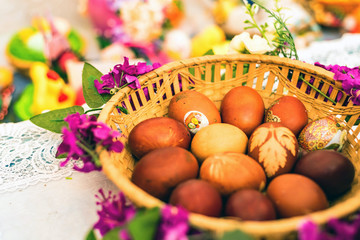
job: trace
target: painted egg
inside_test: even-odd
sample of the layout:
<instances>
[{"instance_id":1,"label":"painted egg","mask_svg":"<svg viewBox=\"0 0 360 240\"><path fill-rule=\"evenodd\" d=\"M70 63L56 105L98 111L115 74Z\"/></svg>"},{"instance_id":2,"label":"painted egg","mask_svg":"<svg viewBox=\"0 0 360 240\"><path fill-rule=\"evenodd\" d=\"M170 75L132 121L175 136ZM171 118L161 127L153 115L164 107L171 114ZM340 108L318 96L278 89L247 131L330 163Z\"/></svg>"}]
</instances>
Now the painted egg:
<instances>
[{"instance_id":1,"label":"painted egg","mask_svg":"<svg viewBox=\"0 0 360 240\"><path fill-rule=\"evenodd\" d=\"M272 178L281 174L286 173L291 171L294 164L296 160L298 152L298 145L296 137L293 132L282 124L275 122L265 123L256 128L252 134L249 140L248 147L248 155L256 160L261 164L264 169L266 173L267 177Z\"/></svg>"},{"instance_id":2,"label":"painted egg","mask_svg":"<svg viewBox=\"0 0 360 240\"><path fill-rule=\"evenodd\" d=\"M347 133L345 129L339 123L335 118L330 116L331 117L322 118L311 122L306 125L300 133L298 137L299 146L303 149L307 151L313 151L323 149L334 149L340 151L345 142Z\"/></svg>"},{"instance_id":3,"label":"painted egg","mask_svg":"<svg viewBox=\"0 0 360 240\"><path fill-rule=\"evenodd\" d=\"M297 136L300 132L305 126L308 122L308 116L306 108L302 102L298 98L291 96L283 96L273 102L267 110L265 116L265 122L281 122L284 126L288 128Z\"/></svg>"},{"instance_id":4,"label":"painted egg","mask_svg":"<svg viewBox=\"0 0 360 240\"><path fill-rule=\"evenodd\" d=\"M191 90L187 90L178 93L174 95L169 104L168 112L168 116L185 124L185 125L192 134L196 134L202 128L214 123L220 123L221 121L220 113L215 104L205 95L199 92Z\"/></svg>"}]
</instances>

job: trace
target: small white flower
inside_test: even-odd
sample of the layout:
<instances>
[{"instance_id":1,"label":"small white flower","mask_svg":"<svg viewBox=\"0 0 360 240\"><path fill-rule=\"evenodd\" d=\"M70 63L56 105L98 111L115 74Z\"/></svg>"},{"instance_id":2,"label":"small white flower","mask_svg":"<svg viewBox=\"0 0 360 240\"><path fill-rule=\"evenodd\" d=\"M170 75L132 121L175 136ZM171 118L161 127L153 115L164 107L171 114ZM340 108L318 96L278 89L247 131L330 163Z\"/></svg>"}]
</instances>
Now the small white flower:
<instances>
[{"instance_id":1,"label":"small white flower","mask_svg":"<svg viewBox=\"0 0 360 240\"><path fill-rule=\"evenodd\" d=\"M227 53L244 53L248 52L251 54L264 54L268 52L272 51L276 48L275 47L268 44L267 40L256 34L251 38L250 34L248 32L244 32L240 34L235 36L231 41L229 47L229 52Z\"/></svg>"},{"instance_id":2,"label":"small white flower","mask_svg":"<svg viewBox=\"0 0 360 240\"><path fill-rule=\"evenodd\" d=\"M229 45L229 51L233 51L234 50L241 53L245 52L245 46L244 42L247 41L251 40L250 34L248 32L244 32L238 35L234 36Z\"/></svg>"}]
</instances>

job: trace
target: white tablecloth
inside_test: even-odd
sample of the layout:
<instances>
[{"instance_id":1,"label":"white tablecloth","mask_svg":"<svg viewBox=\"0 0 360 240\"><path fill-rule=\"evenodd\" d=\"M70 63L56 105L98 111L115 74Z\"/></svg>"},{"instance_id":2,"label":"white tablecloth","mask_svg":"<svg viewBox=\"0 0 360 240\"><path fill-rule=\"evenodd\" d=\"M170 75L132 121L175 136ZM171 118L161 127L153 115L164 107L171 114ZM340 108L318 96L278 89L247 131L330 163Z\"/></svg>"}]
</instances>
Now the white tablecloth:
<instances>
[{"instance_id":1,"label":"white tablecloth","mask_svg":"<svg viewBox=\"0 0 360 240\"><path fill-rule=\"evenodd\" d=\"M81 173L73 170L71 164L62 168L58 167L61 160L54 157L57 147L61 141L60 134L56 134L37 127L29 121L16 123L0 124L0 240L36 239L69 240L75 240L84 239L89 230L97 220L97 209L95 196L100 188L109 191L118 192L117 188L106 178L102 172Z\"/></svg>"}]
</instances>

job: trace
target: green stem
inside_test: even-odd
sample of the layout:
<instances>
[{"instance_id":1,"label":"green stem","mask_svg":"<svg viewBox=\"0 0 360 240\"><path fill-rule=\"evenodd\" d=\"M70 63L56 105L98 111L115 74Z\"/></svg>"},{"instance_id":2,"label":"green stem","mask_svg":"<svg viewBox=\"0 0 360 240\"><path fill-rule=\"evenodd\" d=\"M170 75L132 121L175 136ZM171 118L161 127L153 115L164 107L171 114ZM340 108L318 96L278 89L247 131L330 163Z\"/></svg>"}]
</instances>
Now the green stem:
<instances>
[{"instance_id":1,"label":"green stem","mask_svg":"<svg viewBox=\"0 0 360 240\"><path fill-rule=\"evenodd\" d=\"M79 141L77 141L77 145L87 152L91 157L95 165L95 166L100 167L101 167L101 163L99 158L97 154L96 154L94 150L90 149L87 145L82 143L81 140Z\"/></svg>"},{"instance_id":2,"label":"green stem","mask_svg":"<svg viewBox=\"0 0 360 240\"><path fill-rule=\"evenodd\" d=\"M304 78L300 76L299 78L309 86L316 91L321 95L330 101L334 104L335 104L337 103L321 91L314 86L309 82L304 79Z\"/></svg>"},{"instance_id":3,"label":"green stem","mask_svg":"<svg viewBox=\"0 0 360 240\"><path fill-rule=\"evenodd\" d=\"M104 108L93 108L95 109L90 109L86 111L85 110L85 114L86 114L90 112L102 110Z\"/></svg>"}]
</instances>

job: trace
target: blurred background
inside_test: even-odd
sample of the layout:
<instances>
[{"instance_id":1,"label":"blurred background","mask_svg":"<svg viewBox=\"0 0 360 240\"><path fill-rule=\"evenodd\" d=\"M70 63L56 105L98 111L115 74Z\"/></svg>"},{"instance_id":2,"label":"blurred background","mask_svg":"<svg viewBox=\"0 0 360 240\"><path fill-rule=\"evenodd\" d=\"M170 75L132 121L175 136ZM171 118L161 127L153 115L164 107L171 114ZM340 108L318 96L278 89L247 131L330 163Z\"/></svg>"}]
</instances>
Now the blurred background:
<instances>
[{"instance_id":1,"label":"blurred background","mask_svg":"<svg viewBox=\"0 0 360 240\"><path fill-rule=\"evenodd\" d=\"M246 29L249 25L243 22L252 18L246 12L245 3L253 4L251 0L76 0L48 1L36 0L1 0L0 17L0 122L16 122L26 120L43 111L84 104L81 83L82 68L85 61L89 62L105 74L116 64L123 62L126 56L133 62L142 61L165 64L172 61L209 54L227 54L230 39L246 31L253 35L258 33L256 29ZM293 36L298 50L311 49L313 43L340 39L345 35L357 35L360 31L360 0L286 0L272 1L258 0L262 5L271 10L281 7L281 14ZM273 19L261 8L253 17L260 24L268 24L267 32L274 32Z\"/></svg>"}]
</instances>

